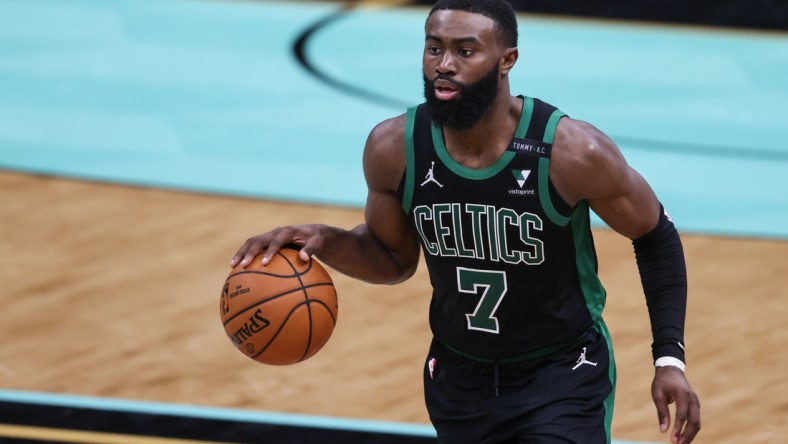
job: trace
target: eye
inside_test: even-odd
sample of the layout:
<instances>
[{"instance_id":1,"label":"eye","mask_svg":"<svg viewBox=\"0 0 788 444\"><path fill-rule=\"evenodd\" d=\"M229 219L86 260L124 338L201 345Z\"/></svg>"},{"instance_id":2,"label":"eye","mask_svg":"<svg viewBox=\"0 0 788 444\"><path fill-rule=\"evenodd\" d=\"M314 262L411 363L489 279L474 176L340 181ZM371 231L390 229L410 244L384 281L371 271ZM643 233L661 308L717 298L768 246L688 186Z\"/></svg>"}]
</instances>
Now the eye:
<instances>
[{"instance_id":1,"label":"eye","mask_svg":"<svg viewBox=\"0 0 788 444\"><path fill-rule=\"evenodd\" d=\"M473 50L465 48L458 50L458 54L462 57L470 57L474 52Z\"/></svg>"},{"instance_id":2,"label":"eye","mask_svg":"<svg viewBox=\"0 0 788 444\"><path fill-rule=\"evenodd\" d=\"M431 55L438 55L440 54L440 50L438 47L434 46L429 46L426 48L428 53Z\"/></svg>"}]
</instances>

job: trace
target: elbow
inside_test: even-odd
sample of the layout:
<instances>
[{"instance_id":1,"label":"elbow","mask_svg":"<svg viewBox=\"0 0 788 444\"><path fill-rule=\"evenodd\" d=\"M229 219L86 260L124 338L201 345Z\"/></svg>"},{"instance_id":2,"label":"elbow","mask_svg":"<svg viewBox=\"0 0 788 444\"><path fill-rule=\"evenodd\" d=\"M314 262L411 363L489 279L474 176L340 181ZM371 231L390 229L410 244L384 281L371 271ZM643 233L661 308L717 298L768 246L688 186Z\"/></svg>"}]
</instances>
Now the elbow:
<instances>
[{"instance_id":1,"label":"elbow","mask_svg":"<svg viewBox=\"0 0 788 444\"><path fill-rule=\"evenodd\" d=\"M414 263L413 265L401 266L393 268L387 273L382 273L372 276L368 276L363 279L365 282L373 284L394 285L404 282L414 275L418 264Z\"/></svg>"},{"instance_id":2,"label":"elbow","mask_svg":"<svg viewBox=\"0 0 788 444\"><path fill-rule=\"evenodd\" d=\"M384 284L393 285L398 284L407 280L414 275L417 268L417 264L412 264L414 265L403 268L401 273L396 278L392 279Z\"/></svg>"}]
</instances>

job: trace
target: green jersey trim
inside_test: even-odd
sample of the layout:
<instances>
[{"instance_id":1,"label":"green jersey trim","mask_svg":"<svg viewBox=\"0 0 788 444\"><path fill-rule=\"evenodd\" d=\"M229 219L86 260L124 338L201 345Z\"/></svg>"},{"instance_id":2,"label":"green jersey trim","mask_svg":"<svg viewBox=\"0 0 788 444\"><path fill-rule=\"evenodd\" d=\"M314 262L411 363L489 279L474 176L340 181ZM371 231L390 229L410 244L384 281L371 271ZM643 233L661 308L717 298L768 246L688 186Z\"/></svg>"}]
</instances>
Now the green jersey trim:
<instances>
[{"instance_id":1,"label":"green jersey trim","mask_svg":"<svg viewBox=\"0 0 788 444\"><path fill-rule=\"evenodd\" d=\"M601 318L606 299L606 292L598 276L596 268L596 256L592 239L590 235L590 219L587 201L581 201L574 212L572 218L572 231L574 238L576 264L582 292L585 298L587 308L594 322Z\"/></svg>"},{"instance_id":2,"label":"green jersey trim","mask_svg":"<svg viewBox=\"0 0 788 444\"><path fill-rule=\"evenodd\" d=\"M600 319L596 324L594 328L602 334L607 345L609 356L608 377L612 387L612 390L603 403L605 408L605 418L606 440L607 444L611 444L612 418L613 420L614 404L617 381L617 371L616 367L612 341L610 333L604 321Z\"/></svg>"},{"instance_id":3,"label":"green jersey trim","mask_svg":"<svg viewBox=\"0 0 788 444\"><path fill-rule=\"evenodd\" d=\"M538 176L539 186L539 199L542 207L549 219L557 225L564 226L569 222L570 217L560 214L554 205L550 197L549 188L549 172L550 158L542 157L539 160ZM558 123L566 114L556 109L551 115L546 126L543 141L546 143L553 144L555 133Z\"/></svg>"},{"instance_id":4,"label":"green jersey trim","mask_svg":"<svg viewBox=\"0 0 788 444\"><path fill-rule=\"evenodd\" d=\"M448 152L443 136L442 128L433 122L431 126L433 143L437 154L440 160L454 173L464 178L472 180L480 180L487 179L496 175L508 164L517 153L507 150L496 161L493 165L482 169L474 169L466 167L454 160ZM527 97L523 97L523 105L519 122L515 133L515 137L520 138L524 138L529 127L534 107L534 102L532 98Z\"/></svg>"},{"instance_id":5,"label":"green jersey trim","mask_svg":"<svg viewBox=\"0 0 788 444\"><path fill-rule=\"evenodd\" d=\"M560 119L567 115L559 110L555 110L551 115L546 125L543 140L546 143L552 144L554 141L555 132Z\"/></svg>"},{"instance_id":6,"label":"green jersey trim","mask_svg":"<svg viewBox=\"0 0 788 444\"><path fill-rule=\"evenodd\" d=\"M534 106L534 101L531 97L520 96L523 100L523 104L520 121L516 130L514 137L517 138L525 138L527 132L530 126L530 122L533 114Z\"/></svg>"},{"instance_id":7,"label":"green jersey trim","mask_svg":"<svg viewBox=\"0 0 788 444\"><path fill-rule=\"evenodd\" d=\"M405 183L402 200L402 207L406 214L410 211L414 190L415 176L415 146L413 138L414 134L415 118L417 106L408 108L406 116L405 129Z\"/></svg>"}]
</instances>

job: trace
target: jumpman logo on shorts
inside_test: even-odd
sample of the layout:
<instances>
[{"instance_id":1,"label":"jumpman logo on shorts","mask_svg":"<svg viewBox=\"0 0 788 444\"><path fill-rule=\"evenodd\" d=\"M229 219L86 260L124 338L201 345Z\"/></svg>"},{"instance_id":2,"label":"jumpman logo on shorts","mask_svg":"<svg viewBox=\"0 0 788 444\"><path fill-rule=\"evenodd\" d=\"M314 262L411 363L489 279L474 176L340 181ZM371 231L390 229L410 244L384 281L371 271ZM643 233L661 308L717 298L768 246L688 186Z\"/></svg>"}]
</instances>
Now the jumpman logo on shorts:
<instances>
[{"instance_id":1,"label":"jumpman logo on shorts","mask_svg":"<svg viewBox=\"0 0 788 444\"><path fill-rule=\"evenodd\" d=\"M581 353L579 358L577 359L576 364L572 369L573 370L577 369L579 367L584 364L595 366L598 364L595 362L588 361L586 358L586 354L587 348L583 346L583 350Z\"/></svg>"},{"instance_id":2,"label":"jumpman logo on shorts","mask_svg":"<svg viewBox=\"0 0 788 444\"><path fill-rule=\"evenodd\" d=\"M433 173L434 165L435 161L431 161L431 166L427 173L426 178L426 180L420 185L423 186L427 184L427 183L432 182L436 183L439 187L443 188L443 185L437 181L434 177L434 171Z\"/></svg>"}]
</instances>

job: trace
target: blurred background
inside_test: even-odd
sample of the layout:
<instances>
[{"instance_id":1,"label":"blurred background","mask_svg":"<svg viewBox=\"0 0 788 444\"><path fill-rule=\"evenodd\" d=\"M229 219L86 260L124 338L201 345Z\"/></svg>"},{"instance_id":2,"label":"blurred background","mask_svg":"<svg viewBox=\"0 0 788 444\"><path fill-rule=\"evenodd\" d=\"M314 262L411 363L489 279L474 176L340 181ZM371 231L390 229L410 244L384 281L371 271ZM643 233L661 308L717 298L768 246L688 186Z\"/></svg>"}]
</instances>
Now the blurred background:
<instances>
[{"instance_id":1,"label":"blurred background","mask_svg":"<svg viewBox=\"0 0 788 444\"><path fill-rule=\"evenodd\" d=\"M391 287L368 286L333 272L342 306L337 331L325 349L308 361L289 368L266 367L244 358L223 338L216 305L230 257L246 238L280 225L317 221L350 228L361 221L366 190L361 169L363 143L374 125L422 101L420 61L428 2L414 1L32 0L0 0L0 289L0 442L28 439L49 442L109 442L109 433L122 433L121 443L144 437L249 442L402 442L432 439L421 395L421 372L429 336L425 316L430 294L423 265L409 283ZM512 92L540 98L605 131L657 192L682 233L690 275L688 326L689 376L704 402L704 425L698 443L779 442L788 431L788 386L784 380L788 276L788 1L612 1L539 0L514 2L520 25L520 58L511 76ZM606 318L613 334L619 365L619 388L612 436L620 440L662 442L648 388L652 375L647 316L630 244L594 219L600 271L609 294Z\"/></svg>"}]
</instances>

